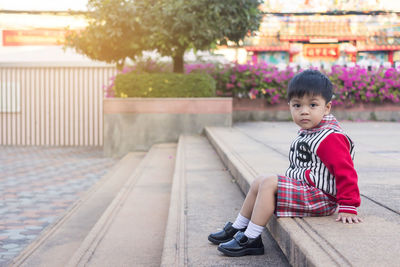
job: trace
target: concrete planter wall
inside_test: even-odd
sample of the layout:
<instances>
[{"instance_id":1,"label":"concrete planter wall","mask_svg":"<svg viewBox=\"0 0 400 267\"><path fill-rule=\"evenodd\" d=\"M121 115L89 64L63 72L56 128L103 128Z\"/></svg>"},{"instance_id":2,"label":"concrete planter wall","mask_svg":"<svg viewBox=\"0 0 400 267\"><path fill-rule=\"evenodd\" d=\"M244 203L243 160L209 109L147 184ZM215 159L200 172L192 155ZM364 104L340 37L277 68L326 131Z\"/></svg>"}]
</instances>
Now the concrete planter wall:
<instances>
[{"instance_id":1,"label":"concrete planter wall","mask_svg":"<svg viewBox=\"0 0 400 267\"><path fill-rule=\"evenodd\" d=\"M271 121L269 120L280 121L291 120L291 116L289 111L289 107L287 103L283 103L271 105L266 103L265 99L233 99L233 122L248 121ZM400 104L385 103L383 104L365 104L362 103L351 106L336 106L332 108L332 112L338 120L368 120L391 121L400 121Z\"/></svg>"},{"instance_id":2,"label":"concrete planter wall","mask_svg":"<svg viewBox=\"0 0 400 267\"><path fill-rule=\"evenodd\" d=\"M233 98L233 122L254 121L284 121L291 120L291 116L289 110L288 104L284 103L272 105L267 103L265 99L247 99Z\"/></svg>"},{"instance_id":3,"label":"concrete planter wall","mask_svg":"<svg viewBox=\"0 0 400 267\"><path fill-rule=\"evenodd\" d=\"M105 156L121 156L130 151L147 150L155 143L176 142L180 134L201 134L205 126L226 126L228 127L232 125L232 98L109 98L104 100L103 104L104 112L104 145L103 147Z\"/></svg>"},{"instance_id":4,"label":"concrete planter wall","mask_svg":"<svg viewBox=\"0 0 400 267\"><path fill-rule=\"evenodd\" d=\"M371 103L365 104L361 103L353 106L337 106L333 107L333 114L335 114L338 119L343 120L352 120L356 121L359 120L366 120L389 121L400 121L400 104L387 103L377 104L369 104Z\"/></svg>"}]
</instances>

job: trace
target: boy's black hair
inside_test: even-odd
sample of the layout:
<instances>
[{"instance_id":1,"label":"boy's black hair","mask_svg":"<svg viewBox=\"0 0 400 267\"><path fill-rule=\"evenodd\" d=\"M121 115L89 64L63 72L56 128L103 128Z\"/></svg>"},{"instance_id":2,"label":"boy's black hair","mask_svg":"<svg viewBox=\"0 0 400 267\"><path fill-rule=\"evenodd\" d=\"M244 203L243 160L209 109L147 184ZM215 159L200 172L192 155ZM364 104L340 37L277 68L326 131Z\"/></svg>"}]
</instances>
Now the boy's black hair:
<instances>
[{"instance_id":1,"label":"boy's black hair","mask_svg":"<svg viewBox=\"0 0 400 267\"><path fill-rule=\"evenodd\" d=\"M308 69L297 74L293 77L289 83L287 93L287 100L290 101L294 97L302 97L307 94L308 95L321 95L325 100L327 104L330 100L331 102L333 91L333 87L331 82L327 76L317 70Z\"/></svg>"}]
</instances>

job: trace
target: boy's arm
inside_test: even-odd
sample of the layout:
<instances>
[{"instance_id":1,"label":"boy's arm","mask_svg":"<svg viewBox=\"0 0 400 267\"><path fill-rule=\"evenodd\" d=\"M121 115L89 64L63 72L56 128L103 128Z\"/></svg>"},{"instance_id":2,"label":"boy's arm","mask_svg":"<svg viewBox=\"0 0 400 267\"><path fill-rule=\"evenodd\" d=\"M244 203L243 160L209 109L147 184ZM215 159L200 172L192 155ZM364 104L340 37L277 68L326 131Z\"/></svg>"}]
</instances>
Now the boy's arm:
<instances>
[{"instance_id":1,"label":"boy's arm","mask_svg":"<svg viewBox=\"0 0 400 267\"><path fill-rule=\"evenodd\" d=\"M350 143L345 135L337 133L333 133L326 137L317 149L317 154L328 169L335 177L336 181L337 193L336 198L339 205L339 213L344 215L347 218L346 214L350 214L357 215L357 208L360 204L360 198L359 189L357 183L358 179L350 153Z\"/></svg>"}]
</instances>

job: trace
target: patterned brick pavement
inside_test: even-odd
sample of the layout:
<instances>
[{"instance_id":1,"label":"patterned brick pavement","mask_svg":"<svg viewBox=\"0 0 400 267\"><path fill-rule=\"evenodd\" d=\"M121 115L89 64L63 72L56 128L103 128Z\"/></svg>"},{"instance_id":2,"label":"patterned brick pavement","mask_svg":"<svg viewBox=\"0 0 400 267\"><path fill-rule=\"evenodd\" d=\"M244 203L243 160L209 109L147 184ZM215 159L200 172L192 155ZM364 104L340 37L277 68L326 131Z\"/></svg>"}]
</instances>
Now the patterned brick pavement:
<instances>
[{"instance_id":1,"label":"patterned brick pavement","mask_svg":"<svg viewBox=\"0 0 400 267\"><path fill-rule=\"evenodd\" d=\"M0 147L0 267L7 266L11 259L15 257L49 225L54 222L85 192L97 181L116 163L117 159L103 158L101 148L54 148L32 147Z\"/></svg>"}]
</instances>

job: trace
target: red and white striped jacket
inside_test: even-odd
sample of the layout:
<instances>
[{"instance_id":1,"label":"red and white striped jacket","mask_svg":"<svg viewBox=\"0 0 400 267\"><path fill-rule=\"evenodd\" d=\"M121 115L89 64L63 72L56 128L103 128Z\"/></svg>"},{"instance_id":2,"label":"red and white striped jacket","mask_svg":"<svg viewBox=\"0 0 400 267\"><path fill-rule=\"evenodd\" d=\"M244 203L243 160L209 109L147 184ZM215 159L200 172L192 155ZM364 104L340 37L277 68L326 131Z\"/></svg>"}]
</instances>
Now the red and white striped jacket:
<instances>
[{"instance_id":1,"label":"red and white striped jacket","mask_svg":"<svg viewBox=\"0 0 400 267\"><path fill-rule=\"evenodd\" d=\"M304 181L310 185L318 188L337 201L339 205L339 212L343 212L357 214L357 208L360 204L360 195L358 185L358 176L353 164L354 154L354 144L350 138L345 134L333 115L326 115L317 127L307 130L300 130L296 139L291 144L289 156L290 165L286 172L286 176L294 179Z\"/></svg>"}]
</instances>

